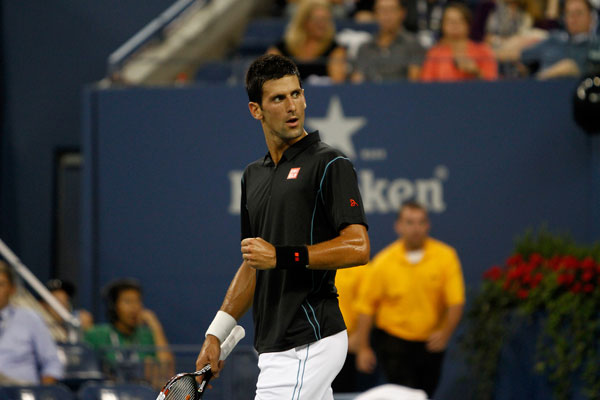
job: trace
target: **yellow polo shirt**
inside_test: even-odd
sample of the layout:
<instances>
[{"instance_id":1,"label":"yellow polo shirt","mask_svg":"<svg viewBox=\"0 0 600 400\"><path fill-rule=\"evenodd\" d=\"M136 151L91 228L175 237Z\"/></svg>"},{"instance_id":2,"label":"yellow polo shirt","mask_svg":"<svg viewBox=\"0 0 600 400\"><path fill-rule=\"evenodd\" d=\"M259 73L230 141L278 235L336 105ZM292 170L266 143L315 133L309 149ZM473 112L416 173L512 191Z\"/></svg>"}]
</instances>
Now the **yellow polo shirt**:
<instances>
[{"instance_id":1,"label":"yellow polo shirt","mask_svg":"<svg viewBox=\"0 0 600 400\"><path fill-rule=\"evenodd\" d=\"M414 265L408 261L402 240L394 242L378 253L369 265L359 291L359 295L355 305L357 312L375 316L375 325L389 334L406 340L425 341L440 325L449 306L464 304L465 300L464 282L459 259L453 248L439 241L429 238L425 242L423 259Z\"/></svg>"},{"instance_id":2,"label":"yellow polo shirt","mask_svg":"<svg viewBox=\"0 0 600 400\"><path fill-rule=\"evenodd\" d=\"M349 334L350 334L355 330L358 318L358 314L355 308L355 304L358 294L361 282L364 278L366 272L367 266L361 266L357 267L340 269L336 271L335 285L337 289L338 293L339 306L342 314Z\"/></svg>"}]
</instances>

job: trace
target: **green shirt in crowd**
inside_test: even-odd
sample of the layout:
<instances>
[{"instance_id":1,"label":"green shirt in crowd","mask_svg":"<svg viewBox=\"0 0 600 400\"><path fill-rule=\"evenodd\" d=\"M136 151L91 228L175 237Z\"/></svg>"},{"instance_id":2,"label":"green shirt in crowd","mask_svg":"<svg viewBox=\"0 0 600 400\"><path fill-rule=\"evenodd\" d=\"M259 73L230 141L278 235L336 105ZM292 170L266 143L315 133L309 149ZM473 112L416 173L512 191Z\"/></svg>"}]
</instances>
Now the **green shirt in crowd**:
<instances>
[{"instance_id":1,"label":"green shirt in crowd","mask_svg":"<svg viewBox=\"0 0 600 400\"><path fill-rule=\"evenodd\" d=\"M98 324L85 333L84 340L92 346L92 348L102 355L102 359L113 365L125 361L141 361L149 357L154 358L156 357L154 346L155 344L153 336L150 330L147 326L138 326L131 335L127 335L119 331L111 324Z\"/></svg>"}]
</instances>

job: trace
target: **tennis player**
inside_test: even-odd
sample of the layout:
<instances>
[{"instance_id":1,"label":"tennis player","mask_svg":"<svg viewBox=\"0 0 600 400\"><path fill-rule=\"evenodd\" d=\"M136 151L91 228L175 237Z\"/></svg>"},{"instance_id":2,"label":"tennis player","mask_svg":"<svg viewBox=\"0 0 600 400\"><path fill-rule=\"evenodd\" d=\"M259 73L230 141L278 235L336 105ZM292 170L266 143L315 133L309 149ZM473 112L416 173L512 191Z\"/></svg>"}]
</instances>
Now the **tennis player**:
<instances>
[{"instance_id":1,"label":"tennis player","mask_svg":"<svg viewBox=\"0 0 600 400\"><path fill-rule=\"evenodd\" d=\"M319 140L319 132L307 133L304 128L306 102L296 65L290 59L277 55L264 55L253 62L245 76L251 116L261 123L268 151L265 156L247 166L242 178L241 221L241 249L243 261L228 289L221 307L206 333L206 338L196 363L198 369L209 363L216 374L222 366L219 362L219 346L236 324L237 320L253 305L255 347L259 354L259 373L255 400L287 399L328 400L333 399L331 383L343 365L347 351L347 332L339 307L334 282L336 269L362 265L368 262L370 249L366 220L353 166L347 157Z\"/></svg>"}]
</instances>

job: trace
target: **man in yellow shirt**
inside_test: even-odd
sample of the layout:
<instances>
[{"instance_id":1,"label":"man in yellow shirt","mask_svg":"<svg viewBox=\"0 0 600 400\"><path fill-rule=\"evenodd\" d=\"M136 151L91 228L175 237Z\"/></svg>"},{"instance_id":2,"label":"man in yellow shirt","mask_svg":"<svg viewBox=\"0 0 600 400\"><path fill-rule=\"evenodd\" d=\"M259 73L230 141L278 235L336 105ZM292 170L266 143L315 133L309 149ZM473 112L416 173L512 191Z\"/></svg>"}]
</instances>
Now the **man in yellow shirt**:
<instances>
[{"instance_id":1,"label":"man in yellow shirt","mask_svg":"<svg viewBox=\"0 0 600 400\"><path fill-rule=\"evenodd\" d=\"M404 203L399 212L395 227L400 239L383 249L371 262L361 287L355 307L359 314L356 331L358 344L357 359L357 370L367 373L372 372L379 361L389 382L405 386L424 390L431 399L439 382L444 354L449 341L461 318L465 299L463 278L459 259L453 248L429 236L430 225L426 209L416 202ZM371 341L376 349L371 348ZM371 329L373 337L370 341Z\"/></svg>"}]
</instances>

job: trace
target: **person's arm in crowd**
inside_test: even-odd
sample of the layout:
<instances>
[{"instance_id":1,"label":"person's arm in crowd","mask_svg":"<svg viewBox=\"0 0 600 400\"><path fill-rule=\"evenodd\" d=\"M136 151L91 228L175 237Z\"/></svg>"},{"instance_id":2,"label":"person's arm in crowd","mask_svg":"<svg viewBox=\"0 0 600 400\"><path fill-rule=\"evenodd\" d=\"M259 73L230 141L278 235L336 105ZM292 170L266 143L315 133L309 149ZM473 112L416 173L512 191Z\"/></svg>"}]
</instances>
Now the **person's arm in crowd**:
<instances>
[{"instance_id":1,"label":"person's arm in crowd","mask_svg":"<svg viewBox=\"0 0 600 400\"><path fill-rule=\"evenodd\" d=\"M58 356L58 351L55 343L48 329L43 321L39 317L34 319L33 324L34 324L32 332L33 347L36 357L40 372L40 379L43 384L52 384L62 377L64 368Z\"/></svg>"},{"instance_id":2,"label":"person's arm in crowd","mask_svg":"<svg viewBox=\"0 0 600 400\"><path fill-rule=\"evenodd\" d=\"M486 80L498 80L498 65L491 48L486 46L482 52L479 59L477 60L478 72L478 78Z\"/></svg>"},{"instance_id":3,"label":"person's arm in crowd","mask_svg":"<svg viewBox=\"0 0 600 400\"><path fill-rule=\"evenodd\" d=\"M421 75L421 65L412 64L408 66L407 77L408 81L417 81L420 79Z\"/></svg>"},{"instance_id":4,"label":"person's arm in crowd","mask_svg":"<svg viewBox=\"0 0 600 400\"><path fill-rule=\"evenodd\" d=\"M547 68L541 71L537 74L537 78L543 80L564 77L577 77L581 75L581 72L577 64L574 60L570 59L564 59L559 61Z\"/></svg>"},{"instance_id":5,"label":"person's arm in crowd","mask_svg":"<svg viewBox=\"0 0 600 400\"><path fill-rule=\"evenodd\" d=\"M161 364L171 364L175 361L173 355L169 348L169 344L165 335L163 327L155 313L148 309L144 309L140 315L140 322L148 326L152 334L155 346L157 347L156 355Z\"/></svg>"},{"instance_id":6,"label":"person's arm in crowd","mask_svg":"<svg viewBox=\"0 0 600 400\"><path fill-rule=\"evenodd\" d=\"M545 18L550 21L555 21L559 19L560 17L560 0L548 0L546 7L545 14Z\"/></svg>"},{"instance_id":7,"label":"person's arm in crowd","mask_svg":"<svg viewBox=\"0 0 600 400\"><path fill-rule=\"evenodd\" d=\"M354 334L357 347L356 352L356 367L360 372L367 373L372 373L376 367L377 361L375 353L370 344L370 333L372 329L374 317L371 315L363 314L359 314L355 333Z\"/></svg>"},{"instance_id":8,"label":"person's arm in crowd","mask_svg":"<svg viewBox=\"0 0 600 400\"><path fill-rule=\"evenodd\" d=\"M358 224L352 224L342 229L337 237L330 240L313 245L307 246L308 252L309 269L318 269L323 270L344 268L367 264L369 259L370 247L367 231L365 226ZM260 238L247 238L242 241L242 254L244 259L248 266L258 269L271 269L275 268L277 262L275 246Z\"/></svg>"},{"instance_id":9,"label":"person's arm in crowd","mask_svg":"<svg viewBox=\"0 0 600 400\"><path fill-rule=\"evenodd\" d=\"M426 343L427 350L431 352L440 352L445 350L452 335L459 323L462 317L464 304L459 304L448 307L445 318L439 330L434 331L429 337Z\"/></svg>"}]
</instances>

